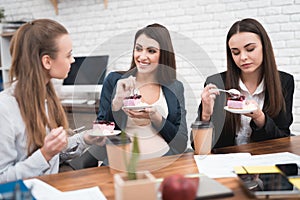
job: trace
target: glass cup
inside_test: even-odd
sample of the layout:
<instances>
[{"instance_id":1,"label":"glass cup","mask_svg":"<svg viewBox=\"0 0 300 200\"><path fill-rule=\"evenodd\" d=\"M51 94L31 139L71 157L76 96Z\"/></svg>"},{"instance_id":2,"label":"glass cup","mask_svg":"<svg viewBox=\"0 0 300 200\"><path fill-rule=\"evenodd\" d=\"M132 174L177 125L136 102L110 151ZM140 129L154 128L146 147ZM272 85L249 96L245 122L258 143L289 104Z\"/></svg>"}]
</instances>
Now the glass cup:
<instances>
[{"instance_id":1,"label":"glass cup","mask_svg":"<svg viewBox=\"0 0 300 200\"><path fill-rule=\"evenodd\" d=\"M191 126L192 130L192 135L194 143L194 153L197 155L203 155L210 154L212 146L212 140L214 127L212 123L213 122L196 121L194 122L193 122Z\"/></svg>"},{"instance_id":2,"label":"glass cup","mask_svg":"<svg viewBox=\"0 0 300 200\"><path fill-rule=\"evenodd\" d=\"M118 136L113 136L108 138L107 141L106 147L108 159L110 170L111 173L122 172L123 172L127 171L126 166L127 159L125 162L125 158L128 159L129 159L131 151L131 140L127 135L126 141L123 141L120 135L116 135Z\"/></svg>"}]
</instances>

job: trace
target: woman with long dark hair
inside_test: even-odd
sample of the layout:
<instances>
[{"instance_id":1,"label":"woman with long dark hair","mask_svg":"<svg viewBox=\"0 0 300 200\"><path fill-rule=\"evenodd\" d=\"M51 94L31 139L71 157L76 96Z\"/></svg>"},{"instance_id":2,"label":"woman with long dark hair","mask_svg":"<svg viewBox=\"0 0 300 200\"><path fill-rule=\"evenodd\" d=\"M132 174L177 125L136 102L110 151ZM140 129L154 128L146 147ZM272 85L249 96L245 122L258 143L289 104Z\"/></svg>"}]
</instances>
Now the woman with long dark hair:
<instances>
[{"instance_id":1,"label":"woman with long dark hair","mask_svg":"<svg viewBox=\"0 0 300 200\"><path fill-rule=\"evenodd\" d=\"M293 104L294 82L293 76L285 72L278 71L273 51L272 45L267 33L261 24L256 20L248 18L235 22L230 29L227 35L226 43L227 61L227 71L208 77L205 83L205 87L201 96L201 103L199 107L197 120L208 121L212 121L215 127L214 148L235 145L264 140L290 136L290 126L293 120L292 109ZM257 109L251 112L243 114L235 114L224 110L228 96L214 89L216 88L223 89L238 89L246 98L247 102L255 105Z\"/></svg>"},{"instance_id":2,"label":"woman with long dark hair","mask_svg":"<svg viewBox=\"0 0 300 200\"><path fill-rule=\"evenodd\" d=\"M103 120L114 121L119 129L123 130L132 137L135 132L139 139L142 158L148 158L181 153L185 151L188 140L186 122L186 115L183 84L176 79L176 65L175 56L171 39L169 32L165 27L159 24L152 24L136 32L134 40L133 55L130 69L127 71L110 73L103 84L103 88L101 93L98 120ZM138 111L122 108L124 98L130 96L134 89L138 90L142 97L141 101L153 107Z\"/></svg>"}]
</instances>

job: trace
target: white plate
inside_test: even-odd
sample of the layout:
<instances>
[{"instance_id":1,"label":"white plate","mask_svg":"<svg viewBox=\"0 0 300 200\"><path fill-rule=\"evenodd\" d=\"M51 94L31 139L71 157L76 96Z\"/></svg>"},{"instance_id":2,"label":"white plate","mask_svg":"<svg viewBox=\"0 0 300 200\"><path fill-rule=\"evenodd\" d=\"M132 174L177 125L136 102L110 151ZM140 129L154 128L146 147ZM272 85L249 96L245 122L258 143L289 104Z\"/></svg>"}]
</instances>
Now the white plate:
<instances>
[{"instance_id":1,"label":"white plate","mask_svg":"<svg viewBox=\"0 0 300 200\"><path fill-rule=\"evenodd\" d=\"M223 108L227 111L228 111L232 113L241 114L246 114L254 111L258 108L257 107L253 106L248 106L242 109L238 109L228 108L228 106L226 106Z\"/></svg>"},{"instance_id":2,"label":"white plate","mask_svg":"<svg viewBox=\"0 0 300 200\"><path fill-rule=\"evenodd\" d=\"M110 132L106 130L102 131L94 130L89 130L89 135L94 136L104 136L102 137L107 136L112 136L120 134L122 132L119 130L113 130L113 132Z\"/></svg>"},{"instance_id":3,"label":"white plate","mask_svg":"<svg viewBox=\"0 0 300 200\"><path fill-rule=\"evenodd\" d=\"M142 106L123 106L123 108L133 110L142 110L146 108L150 108L153 106L151 105L144 105Z\"/></svg>"}]
</instances>

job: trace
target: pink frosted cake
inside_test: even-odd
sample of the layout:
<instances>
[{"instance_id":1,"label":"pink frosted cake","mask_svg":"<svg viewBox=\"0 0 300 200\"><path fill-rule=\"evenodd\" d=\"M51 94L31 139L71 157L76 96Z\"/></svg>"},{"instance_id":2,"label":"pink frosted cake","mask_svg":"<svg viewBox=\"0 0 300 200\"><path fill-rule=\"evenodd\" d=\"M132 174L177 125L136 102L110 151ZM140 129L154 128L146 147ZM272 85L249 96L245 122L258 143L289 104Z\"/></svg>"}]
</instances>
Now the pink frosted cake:
<instances>
[{"instance_id":1,"label":"pink frosted cake","mask_svg":"<svg viewBox=\"0 0 300 200\"><path fill-rule=\"evenodd\" d=\"M100 121L94 121L93 124L93 130L107 131L112 132L113 132L113 131L115 127L115 123L113 122L111 122L103 120L98 120Z\"/></svg>"},{"instance_id":2,"label":"pink frosted cake","mask_svg":"<svg viewBox=\"0 0 300 200\"><path fill-rule=\"evenodd\" d=\"M242 96L232 96L228 98L227 103L228 108L237 109L243 109L245 106L245 96L241 95Z\"/></svg>"},{"instance_id":3,"label":"pink frosted cake","mask_svg":"<svg viewBox=\"0 0 300 200\"><path fill-rule=\"evenodd\" d=\"M134 95L132 96L126 97L123 101L123 105L126 106L135 106L140 104L141 102L141 97L143 96L139 95Z\"/></svg>"}]
</instances>

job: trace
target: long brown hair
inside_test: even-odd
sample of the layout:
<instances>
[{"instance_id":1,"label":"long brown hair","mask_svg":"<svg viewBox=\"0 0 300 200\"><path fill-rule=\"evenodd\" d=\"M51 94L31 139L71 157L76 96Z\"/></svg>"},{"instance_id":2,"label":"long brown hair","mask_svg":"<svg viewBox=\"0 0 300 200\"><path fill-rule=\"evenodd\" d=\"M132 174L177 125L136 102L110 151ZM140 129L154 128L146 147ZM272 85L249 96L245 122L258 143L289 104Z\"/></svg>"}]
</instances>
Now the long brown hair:
<instances>
[{"instance_id":1,"label":"long brown hair","mask_svg":"<svg viewBox=\"0 0 300 200\"><path fill-rule=\"evenodd\" d=\"M68 127L68 122L63 108L57 96L53 85L49 78L48 71L43 67L41 59L44 55L49 55L52 59L56 58L58 50L57 42L57 38L64 34L68 34L67 30L61 25L53 20L45 19L39 19L27 23L20 27L13 37L10 48L10 52L12 56L12 62L10 74L10 83L16 82L15 85L14 95L18 103L22 117L26 127L27 137L27 151L30 156L34 151L43 146L46 133L46 128L52 129L62 125L66 130ZM46 111L45 104L47 101L47 109Z\"/></svg>"},{"instance_id":2,"label":"long brown hair","mask_svg":"<svg viewBox=\"0 0 300 200\"><path fill-rule=\"evenodd\" d=\"M135 35L133 53L135 47L137 38L141 35L144 34L148 37L158 42L160 46L160 50L159 65L156 75L157 80L162 84L167 84L174 81L176 78L176 65L175 56L171 39L168 29L162 25L155 23L150 25L149 25L137 31ZM134 59L134 54L132 54L132 58L130 70L134 69L136 67Z\"/></svg>"},{"instance_id":3,"label":"long brown hair","mask_svg":"<svg viewBox=\"0 0 300 200\"><path fill-rule=\"evenodd\" d=\"M277 67L273 51L272 45L267 33L263 27L258 21L253 19L248 18L240 21L235 22L230 29L227 35L226 41L227 63L226 83L225 84L226 89L233 88L239 88L239 80L241 71L234 62L229 45L229 41L231 37L235 34L242 32L249 32L257 34L260 38L262 44L263 54L263 60L261 65L262 71L261 75L260 80L264 79L265 91L265 97L269 101L265 101L263 111L267 113L269 116L274 117L278 115L281 110L285 110L285 103L282 91L280 76ZM240 115L236 115L227 113L225 125L231 127L226 127L233 132L236 132L236 128L240 128L241 124L241 120Z\"/></svg>"}]
</instances>

